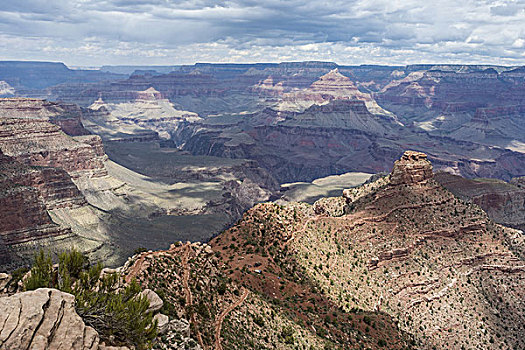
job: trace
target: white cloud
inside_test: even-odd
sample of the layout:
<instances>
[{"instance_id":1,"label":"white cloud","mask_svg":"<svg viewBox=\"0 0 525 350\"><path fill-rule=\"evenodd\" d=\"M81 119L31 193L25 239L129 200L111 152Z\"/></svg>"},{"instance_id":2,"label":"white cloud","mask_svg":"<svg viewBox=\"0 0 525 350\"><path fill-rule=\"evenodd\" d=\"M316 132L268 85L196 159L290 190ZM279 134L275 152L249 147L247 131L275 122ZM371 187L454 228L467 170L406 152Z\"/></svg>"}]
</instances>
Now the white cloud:
<instances>
[{"instance_id":1,"label":"white cloud","mask_svg":"<svg viewBox=\"0 0 525 350\"><path fill-rule=\"evenodd\" d=\"M285 0L189 0L177 1L155 0L53 0L20 0L2 5L0 12L0 59L33 59L63 61L72 65L117 64L172 64L208 61L218 62L237 61L329 60L344 64L374 63L399 64L423 62L466 63L524 64L523 53L525 30L525 1L479 0L422 2L418 0Z\"/></svg>"}]
</instances>

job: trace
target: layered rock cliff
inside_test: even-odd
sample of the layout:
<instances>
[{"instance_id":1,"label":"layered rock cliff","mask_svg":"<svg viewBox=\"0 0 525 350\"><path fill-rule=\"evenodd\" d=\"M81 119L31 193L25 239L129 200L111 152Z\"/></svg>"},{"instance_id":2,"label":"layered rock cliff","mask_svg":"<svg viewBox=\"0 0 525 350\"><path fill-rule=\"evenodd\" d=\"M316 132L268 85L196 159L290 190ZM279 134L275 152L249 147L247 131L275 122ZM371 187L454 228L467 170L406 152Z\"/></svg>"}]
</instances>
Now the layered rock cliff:
<instances>
[{"instance_id":1,"label":"layered rock cliff","mask_svg":"<svg viewBox=\"0 0 525 350\"><path fill-rule=\"evenodd\" d=\"M58 105L41 100L12 98L12 99L0 99L0 148L3 153L14 158L24 164L38 166L49 166L64 169L74 178L83 176L96 177L107 175L103 163L104 157L99 155L91 145L76 140L66 135L59 126L52 123L50 119L62 119L57 114L68 111L62 111Z\"/></svg>"},{"instance_id":2,"label":"layered rock cliff","mask_svg":"<svg viewBox=\"0 0 525 350\"><path fill-rule=\"evenodd\" d=\"M25 263L39 247L45 247L55 252L74 246L84 252L95 252L93 258L106 258L112 254L108 248L109 238L101 219L108 214L96 208L98 201L86 200L86 195L106 191L111 193L112 189L123 184L110 180L105 165L107 159L99 136L90 135L80 121L81 113L79 107L48 102L42 100L13 98L0 100L0 148L3 159L1 170L2 183L5 188L3 202L5 224L1 230L4 244L9 248L11 266L15 266ZM104 199L109 202L119 197L106 195ZM78 136L68 136L59 125L63 126L69 134Z\"/></svg>"},{"instance_id":3,"label":"layered rock cliff","mask_svg":"<svg viewBox=\"0 0 525 350\"><path fill-rule=\"evenodd\" d=\"M14 159L6 156L0 152L0 180L1 194L0 203L1 209L0 242L6 249L0 249L0 258L5 265L15 258L15 247L21 248L25 244L52 238L56 240L72 242L73 233L70 228L58 225L50 217L48 210L63 208L71 208L86 205L87 203L67 173L61 169L25 166Z\"/></svg>"}]
</instances>

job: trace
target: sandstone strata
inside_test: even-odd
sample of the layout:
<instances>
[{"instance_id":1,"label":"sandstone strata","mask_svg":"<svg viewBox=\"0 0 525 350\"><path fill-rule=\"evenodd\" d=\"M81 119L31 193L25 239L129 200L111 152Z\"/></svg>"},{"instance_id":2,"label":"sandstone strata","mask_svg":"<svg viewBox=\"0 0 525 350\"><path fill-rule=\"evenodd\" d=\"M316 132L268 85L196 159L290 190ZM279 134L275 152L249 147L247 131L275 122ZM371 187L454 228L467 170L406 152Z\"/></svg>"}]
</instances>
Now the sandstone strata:
<instances>
[{"instance_id":1,"label":"sandstone strata","mask_svg":"<svg viewBox=\"0 0 525 350\"><path fill-rule=\"evenodd\" d=\"M99 230L97 213L91 208L77 185L95 178L100 179L107 177L107 173L104 163L106 159L100 138L95 135L88 135L80 120L81 111L75 106L58 104L34 99L11 98L0 100L0 184L2 188L2 224L0 230L3 245L8 246L13 264L19 264L32 255L32 250L39 246L46 246L55 251L75 245L83 251L95 250L99 248L103 239ZM73 136L66 135L59 125L63 126Z\"/></svg>"},{"instance_id":2,"label":"sandstone strata","mask_svg":"<svg viewBox=\"0 0 525 350\"><path fill-rule=\"evenodd\" d=\"M65 171L53 168L37 168L26 166L17 162L13 158L5 156L0 152L0 205L3 209L0 213L0 260L7 259L7 247L11 250L13 246L32 241L53 237L59 237L63 239L72 235L71 230L67 227L62 227L54 223L48 213L48 209L68 208L87 204L85 200ZM2 245L6 249L1 249Z\"/></svg>"}]
</instances>

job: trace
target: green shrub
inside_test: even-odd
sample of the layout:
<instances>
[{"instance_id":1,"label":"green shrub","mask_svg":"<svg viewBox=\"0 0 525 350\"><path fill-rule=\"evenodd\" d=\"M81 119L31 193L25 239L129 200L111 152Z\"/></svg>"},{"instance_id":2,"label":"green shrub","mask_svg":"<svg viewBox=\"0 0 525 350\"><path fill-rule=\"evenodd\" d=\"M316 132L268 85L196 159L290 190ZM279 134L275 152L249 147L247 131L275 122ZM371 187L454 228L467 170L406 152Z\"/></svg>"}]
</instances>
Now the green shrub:
<instances>
[{"instance_id":1,"label":"green shrub","mask_svg":"<svg viewBox=\"0 0 525 350\"><path fill-rule=\"evenodd\" d=\"M287 326L283 327L281 332L281 336L286 344L294 344L294 339L293 334L294 332L292 326Z\"/></svg>"},{"instance_id":2,"label":"green shrub","mask_svg":"<svg viewBox=\"0 0 525 350\"><path fill-rule=\"evenodd\" d=\"M255 315L254 318L254 323L261 327L263 327L265 323L263 317L259 315Z\"/></svg>"},{"instance_id":3,"label":"green shrub","mask_svg":"<svg viewBox=\"0 0 525 350\"><path fill-rule=\"evenodd\" d=\"M24 267L14 270L11 274L12 276L11 283L15 283L15 284L19 282L29 270L28 268Z\"/></svg>"},{"instance_id":4,"label":"green shrub","mask_svg":"<svg viewBox=\"0 0 525 350\"><path fill-rule=\"evenodd\" d=\"M80 273L82 272L85 267L89 266L89 262L87 258L80 252L75 249L70 250L59 254L59 275L62 276L68 275L73 278L78 278Z\"/></svg>"},{"instance_id":5,"label":"green shrub","mask_svg":"<svg viewBox=\"0 0 525 350\"><path fill-rule=\"evenodd\" d=\"M368 325L372 324L371 323L371 318L367 315L366 314L363 318L363 322L367 324Z\"/></svg>"},{"instance_id":6,"label":"green shrub","mask_svg":"<svg viewBox=\"0 0 525 350\"><path fill-rule=\"evenodd\" d=\"M150 349L157 334L156 324L153 320L153 314L146 312L149 306L149 302L146 297L140 295L141 289L138 283L134 280L124 288L118 288L119 276L115 274L108 274L101 277L102 266L101 262L89 267L87 258L80 252L74 250L60 253L58 271L53 270L51 256L41 251L35 256L35 263L31 270L31 276L25 281L24 286L26 290L32 290L43 287L56 288L75 296L75 307L85 324L92 327L99 333L101 340L112 345L126 345L140 350Z\"/></svg>"},{"instance_id":7,"label":"green shrub","mask_svg":"<svg viewBox=\"0 0 525 350\"><path fill-rule=\"evenodd\" d=\"M218 292L220 295L224 295L227 289L227 286L225 282L223 281L219 284L218 288Z\"/></svg>"},{"instance_id":8,"label":"green shrub","mask_svg":"<svg viewBox=\"0 0 525 350\"><path fill-rule=\"evenodd\" d=\"M148 251L148 249L144 247L138 247L133 251L133 255L139 254L144 252Z\"/></svg>"},{"instance_id":9,"label":"green shrub","mask_svg":"<svg viewBox=\"0 0 525 350\"><path fill-rule=\"evenodd\" d=\"M43 250L41 250L35 254L35 261L31 271L30 277L25 280L24 285L24 290L34 290L40 288L46 288L53 287L53 275L52 260L50 254L45 254Z\"/></svg>"},{"instance_id":10,"label":"green shrub","mask_svg":"<svg viewBox=\"0 0 525 350\"><path fill-rule=\"evenodd\" d=\"M153 314L146 312L149 306L149 302L146 297L140 295L141 289L138 283L134 280L124 289L117 292L113 290L116 282L115 275L104 276L100 282L98 292L91 288L89 283L92 275L88 272L83 277L80 288L74 293L77 298L77 311L87 325L91 326L98 331L102 339L110 339L114 337L116 345L120 344L134 346L138 349L150 349L156 336L156 322L153 322Z\"/></svg>"},{"instance_id":11,"label":"green shrub","mask_svg":"<svg viewBox=\"0 0 525 350\"><path fill-rule=\"evenodd\" d=\"M173 317L177 318L177 310L174 305L170 301L167 296L166 293L165 289L157 289L155 291L163 301L163 305L161 309L160 308L160 313Z\"/></svg>"},{"instance_id":12,"label":"green shrub","mask_svg":"<svg viewBox=\"0 0 525 350\"><path fill-rule=\"evenodd\" d=\"M198 303L196 307L196 312L202 317L206 319L211 317L208 309L205 303L201 301L201 302Z\"/></svg>"}]
</instances>

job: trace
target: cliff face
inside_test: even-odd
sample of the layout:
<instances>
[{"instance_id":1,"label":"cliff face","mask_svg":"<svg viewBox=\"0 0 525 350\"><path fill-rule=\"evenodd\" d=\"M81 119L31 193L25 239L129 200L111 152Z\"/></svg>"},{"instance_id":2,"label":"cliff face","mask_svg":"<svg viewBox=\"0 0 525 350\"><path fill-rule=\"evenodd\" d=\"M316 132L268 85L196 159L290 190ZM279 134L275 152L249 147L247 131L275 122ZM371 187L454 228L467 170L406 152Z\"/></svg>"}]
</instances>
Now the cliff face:
<instances>
[{"instance_id":1,"label":"cliff face","mask_svg":"<svg viewBox=\"0 0 525 350\"><path fill-rule=\"evenodd\" d=\"M51 168L34 168L25 166L0 153L0 186L1 190L0 201L1 210L0 231L0 245L4 245L4 249L0 249L0 259L6 264L15 257L9 254L14 248L28 242L32 242L48 238L55 237L62 239L70 238L73 232L67 227L62 227L53 222L47 211L50 208L56 208L83 205L85 201L67 174L63 171Z\"/></svg>"},{"instance_id":2,"label":"cliff face","mask_svg":"<svg viewBox=\"0 0 525 350\"><path fill-rule=\"evenodd\" d=\"M62 112L57 110L58 105L38 100L12 98L0 100L0 148L3 153L14 158L21 163L29 165L58 167L65 170L73 177L87 176L98 177L108 174L103 165L103 156L97 155L97 151L89 144L83 143L69 137L56 125L52 123L51 119L62 119L55 114Z\"/></svg>"},{"instance_id":3,"label":"cliff face","mask_svg":"<svg viewBox=\"0 0 525 350\"><path fill-rule=\"evenodd\" d=\"M97 190L84 184L95 179L102 181L108 177L104 162L106 158L100 137L88 133L81 123L81 112L78 107L53 103L41 100L12 98L0 100L0 149L2 153L2 162L0 176L4 190L4 195L2 199L3 216L1 232L4 244L9 248L11 261L14 267L32 256L34 248L43 247L57 251L73 245L83 251L98 251L108 239L103 232L100 219L102 214L90 206L83 193L86 189ZM61 125L69 134L78 136L69 136L62 130ZM79 191L79 183L83 189Z\"/></svg>"}]
</instances>

